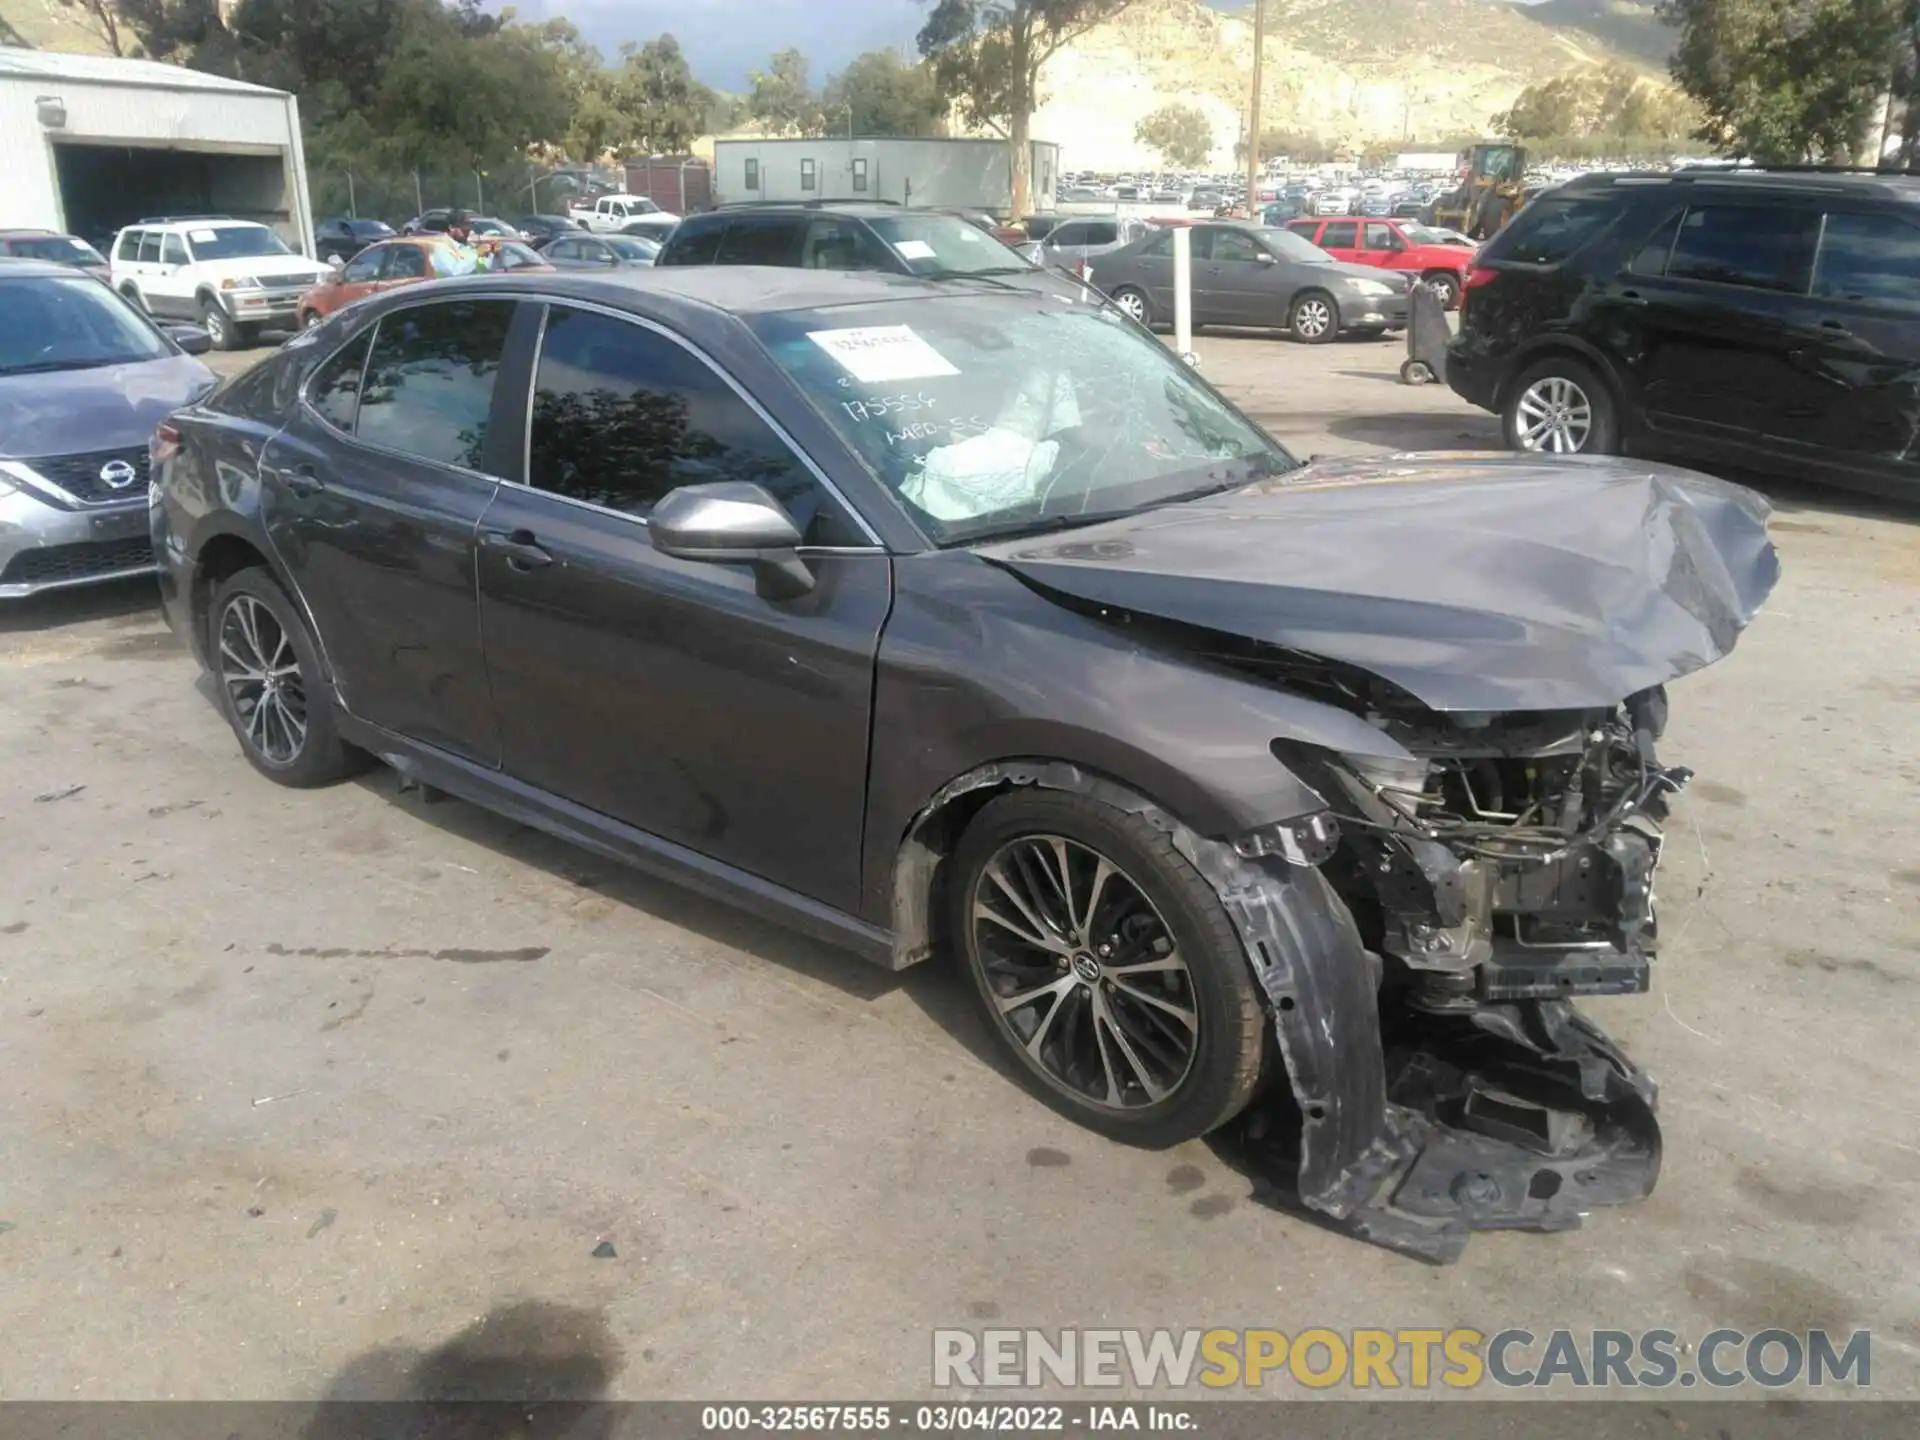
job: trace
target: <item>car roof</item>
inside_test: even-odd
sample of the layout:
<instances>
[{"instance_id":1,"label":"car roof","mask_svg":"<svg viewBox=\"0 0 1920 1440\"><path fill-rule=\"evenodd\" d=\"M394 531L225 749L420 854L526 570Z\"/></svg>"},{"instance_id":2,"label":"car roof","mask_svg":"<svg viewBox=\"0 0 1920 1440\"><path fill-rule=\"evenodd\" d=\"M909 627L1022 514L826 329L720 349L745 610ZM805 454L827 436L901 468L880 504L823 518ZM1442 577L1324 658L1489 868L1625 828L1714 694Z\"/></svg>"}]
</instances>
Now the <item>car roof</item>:
<instances>
[{"instance_id":1,"label":"car roof","mask_svg":"<svg viewBox=\"0 0 1920 1440\"><path fill-rule=\"evenodd\" d=\"M607 304L682 327L697 327L722 315L744 318L795 311L879 303L948 298L1032 298L1037 292L964 279L934 282L892 272L815 270L797 267L716 266L628 267L609 272L559 272L550 276L517 278L518 272L480 274L442 283L472 291L523 290L531 282L545 295ZM408 287L407 294L416 302L424 293L419 287Z\"/></svg>"},{"instance_id":2,"label":"car roof","mask_svg":"<svg viewBox=\"0 0 1920 1440\"><path fill-rule=\"evenodd\" d=\"M951 210L944 207L905 207L885 202L829 199L802 201L754 201L730 203L704 215L689 216L684 223L706 219L729 218L758 211L782 215L822 211L868 218L897 217L903 214L934 214L960 218Z\"/></svg>"},{"instance_id":3,"label":"car roof","mask_svg":"<svg viewBox=\"0 0 1920 1440\"><path fill-rule=\"evenodd\" d=\"M60 263L24 257L0 256L0 278L15 279L52 278L75 279L80 274L73 267Z\"/></svg>"},{"instance_id":4,"label":"car roof","mask_svg":"<svg viewBox=\"0 0 1920 1440\"><path fill-rule=\"evenodd\" d=\"M34 238L57 237L63 233L49 229L32 227L20 227L16 228L0 228L0 238Z\"/></svg>"},{"instance_id":5,"label":"car roof","mask_svg":"<svg viewBox=\"0 0 1920 1440\"><path fill-rule=\"evenodd\" d=\"M1662 186L1701 186L1756 193L1820 194L1894 200L1906 203L1920 203L1920 175L1902 172L1790 166L1737 168L1701 167L1668 172L1632 171L1581 174L1551 187L1550 193L1557 195L1588 195L1620 189L1644 189Z\"/></svg>"}]
</instances>

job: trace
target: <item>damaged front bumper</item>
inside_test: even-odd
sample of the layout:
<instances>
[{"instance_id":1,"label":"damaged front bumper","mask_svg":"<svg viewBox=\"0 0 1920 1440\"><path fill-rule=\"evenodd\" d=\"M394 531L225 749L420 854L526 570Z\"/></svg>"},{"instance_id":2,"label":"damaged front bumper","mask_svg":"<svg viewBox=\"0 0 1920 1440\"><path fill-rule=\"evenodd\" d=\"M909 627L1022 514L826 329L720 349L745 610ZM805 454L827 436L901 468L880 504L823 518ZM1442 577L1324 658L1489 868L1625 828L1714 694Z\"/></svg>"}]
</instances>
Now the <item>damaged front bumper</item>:
<instances>
[{"instance_id":1,"label":"damaged front bumper","mask_svg":"<svg viewBox=\"0 0 1920 1440\"><path fill-rule=\"evenodd\" d=\"M1316 856L1237 853L1209 868L1270 999L1300 1118L1256 1108L1241 1121L1249 1162L1270 1175L1290 1160L1301 1202L1360 1237L1440 1263L1457 1258L1474 1229L1571 1229L1595 1206L1626 1203L1651 1193L1662 1155L1654 1083L1570 1003L1578 995L1644 993L1655 948L1654 882L1665 802L1690 776L1655 763L1652 748L1664 719L1664 697L1647 691L1610 716L1527 717L1515 726L1452 730L1422 748L1412 777L1374 777L1332 759L1288 757L1329 797L1341 840Z\"/></svg>"}]
</instances>

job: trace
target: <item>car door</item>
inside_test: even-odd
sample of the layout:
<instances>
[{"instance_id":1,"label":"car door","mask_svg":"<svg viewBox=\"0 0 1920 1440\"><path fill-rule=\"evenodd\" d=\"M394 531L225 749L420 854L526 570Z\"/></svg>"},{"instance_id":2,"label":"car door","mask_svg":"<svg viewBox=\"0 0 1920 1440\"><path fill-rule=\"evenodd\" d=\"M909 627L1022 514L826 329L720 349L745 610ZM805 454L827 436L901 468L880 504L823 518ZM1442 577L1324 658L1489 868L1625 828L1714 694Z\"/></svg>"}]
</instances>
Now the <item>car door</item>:
<instances>
[{"instance_id":1,"label":"car door","mask_svg":"<svg viewBox=\"0 0 1920 1440\"><path fill-rule=\"evenodd\" d=\"M1864 472L1910 482L1920 477L1920 229L1903 211L1831 209L1825 218L1811 284L1812 324L1804 329L1804 344L1791 358L1825 394L1821 418L1807 440L1832 460Z\"/></svg>"},{"instance_id":2,"label":"car door","mask_svg":"<svg viewBox=\"0 0 1920 1440\"><path fill-rule=\"evenodd\" d=\"M1317 243L1320 248L1341 261L1353 263L1368 263L1364 258L1360 243L1360 222L1350 219L1328 221L1323 226Z\"/></svg>"},{"instance_id":3,"label":"car door","mask_svg":"<svg viewBox=\"0 0 1920 1440\"><path fill-rule=\"evenodd\" d=\"M603 312L555 304L548 312L533 380L523 483L503 485L482 522L479 579L482 631L509 774L587 808L843 909L856 909L874 661L892 587L889 558L758 408L709 360L665 329ZM650 545L645 517L674 488L724 480L754 480L780 499L805 537L817 586L798 600L764 599L748 566L675 560Z\"/></svg>"},{"instance_id":4,"label":"car door","mask_svg":"<svg viewBox=\"0 0 1920 1440\"><path fill-rule=\"evenodd\" d=\"M1359 262L1385 269L1405 269L1408 246L1396 227L1383 221L1369 220L1361 225Z\"/></svg>"},{"instance_id":5,"label":"car door","mask_svg":"<svg viewBox=\"0 0 1920 1440\"><path fill-rule=\"evenodd\" d=\"M1196 236L1193 306L1195 322L1247 326L1278 326L1284 322L1286 310L1280 267L1251 230L1233 226L1201 226ZM1199 246L1205 245L1205 259L1200 258Z\"/></svg>"},{"instance_id":6,"label":"car door","mask_svg":"<svg viewBox=\"0 0 1920 1440\"><path fill-rule=\"evenodd\" d=\"M1828 396L1791 354L1808 343L1812 303L1807 293L1822 215L1819 209L1783 195L1757 200L1738 195L1697 200L1662 225L1659 237L1640 247L1609 306L1627 312L1637 337L1642 402L1649 425L1672 433L1680 443L1746 449L1770 437L1801 440L1818 425ZM1671 236L1662 264L1660 245Z\"/></svg>"},{"instance_id":7,"label":"car door","mask_svg":"<svg viewBox=\"0 0 1920 1440\"><path fill-rule=\"evenodd\" d=\"M374 289L385 291L426 280L431 277L432 272L427 248L420 244L404 244L388 247L384 253L378 282Z\"/></svg>"},{"instance_id":8,"label":"car door","mask_svg":"<svg viewBox=\"0 0 1920 1440\"><path fill-rule=\"evenodd\" d=\"M441 299L389 311L316 368L287 426L269 444L261 462L261 509L270 540L300 588L348 710L368 722L487 765L498 764L500 746L480 643L475 585L475 534L512 447L513 402L494 391L517 303L506 299ZM510 419L505 426L494 423L503 406Z\"/></svg>"},{"instance_id":9,"label":"car door","mask_svg":"<svg viewBox=\"0 0 1920 1440\"><path fill-rule=\"evenodd\" d=\"M387 256L399 250L413 247L397 245L388 247L371 249L354 258L342 269L329 297L329 313L375 292L379 287L379 281Z\"/></svg>"}]
</instances>

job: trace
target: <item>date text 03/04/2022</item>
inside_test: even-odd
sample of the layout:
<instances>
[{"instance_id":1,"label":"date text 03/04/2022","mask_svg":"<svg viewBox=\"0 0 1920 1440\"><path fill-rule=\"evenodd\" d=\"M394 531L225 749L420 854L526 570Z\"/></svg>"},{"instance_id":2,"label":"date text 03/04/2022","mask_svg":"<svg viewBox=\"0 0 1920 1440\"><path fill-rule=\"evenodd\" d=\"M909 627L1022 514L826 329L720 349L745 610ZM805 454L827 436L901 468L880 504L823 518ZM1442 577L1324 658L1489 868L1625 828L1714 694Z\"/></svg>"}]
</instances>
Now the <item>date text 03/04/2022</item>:
<instances>
[{"instance_id":1,"label":"date text 03/04/2022","mask_svg":"<svg viewBox=\"0 0 1920 1440\"><path fill-rule=\"evenodd\" d=\"M1199 1428L1191 1407L1162 1404L964 1404L718 1405L702 1407L702 1432L833 1432L1008 1433L1065 1432L1070 1430L1188 1432Z\"/></svg>"}]
</instances>

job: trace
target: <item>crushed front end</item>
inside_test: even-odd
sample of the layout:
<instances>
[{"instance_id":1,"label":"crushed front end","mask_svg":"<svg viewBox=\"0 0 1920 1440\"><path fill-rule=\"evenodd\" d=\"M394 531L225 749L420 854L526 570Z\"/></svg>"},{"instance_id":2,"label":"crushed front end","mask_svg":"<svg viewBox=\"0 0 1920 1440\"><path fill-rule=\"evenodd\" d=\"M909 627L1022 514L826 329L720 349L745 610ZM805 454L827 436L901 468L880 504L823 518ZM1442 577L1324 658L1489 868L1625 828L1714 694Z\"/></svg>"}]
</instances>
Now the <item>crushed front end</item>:
<instances>
[{"instance_id":1,"label":"crushed front end","mask_svg":"<svg viewBox=\"0 0 1920 1440\"><path fill-rule=\"evenodd\" d=\"M1379 1054L1386 1084L1376 1134L1336 1146L1343 1164L1300 1167L1300 1198L1369 1240L1440 1262L1457 1257L1473 1229L1577 1227L1591 1206L1630 1202L1651 1192L1661 1160L1653 1083L1571 1003L1578 996L1644 993L1656 945L1654 883L1667 800L1691 778L1686 770L1660 766L1654 751L1667 717L1664 691L1652 688L1607 711L1445 715L1401 702L1369 716L1411 759L1347 756L1280 744L1275 751L1329 802L1314 828L1294 827L1289 860L1313 863L1353 914L1363 948L1379 957Z\"/></svg>"}]
</instances>

